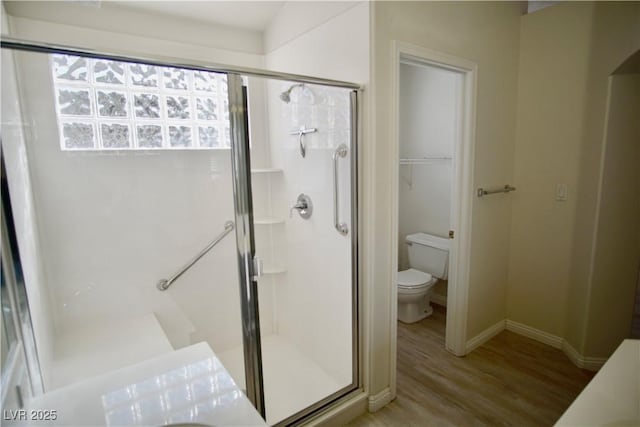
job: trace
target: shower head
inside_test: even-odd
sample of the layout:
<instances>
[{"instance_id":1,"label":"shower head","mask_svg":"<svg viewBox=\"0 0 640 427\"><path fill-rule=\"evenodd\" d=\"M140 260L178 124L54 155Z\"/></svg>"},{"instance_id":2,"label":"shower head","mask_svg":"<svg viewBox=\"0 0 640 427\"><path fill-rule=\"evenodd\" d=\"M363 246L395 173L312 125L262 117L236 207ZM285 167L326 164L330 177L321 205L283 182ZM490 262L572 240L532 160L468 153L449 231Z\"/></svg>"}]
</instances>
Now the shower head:
<instances>
[{"instance_id":1,"label":"shower head","mask_svg":"<svg viewBox=\"0 0 640 427\"><path fill-rule=\"evenodd\" d=\"M300 83L298 84L294 84L291 86L285 91L280 94L280 99L286 103L290 103L291 99L290 95L293 89L297 87L305 87L304 84Z\"/></svg>"},{"instance_id":2,"label":"shower head","mask_svg":"<svg viewBox=\"0 0 640 427\"><path fill-rule=\"evenodd\" d=\"M289 103L290 101L290 93L291 89L281 93L280 95L280 99L286 103Z\"/></svg>"}]
</instances>

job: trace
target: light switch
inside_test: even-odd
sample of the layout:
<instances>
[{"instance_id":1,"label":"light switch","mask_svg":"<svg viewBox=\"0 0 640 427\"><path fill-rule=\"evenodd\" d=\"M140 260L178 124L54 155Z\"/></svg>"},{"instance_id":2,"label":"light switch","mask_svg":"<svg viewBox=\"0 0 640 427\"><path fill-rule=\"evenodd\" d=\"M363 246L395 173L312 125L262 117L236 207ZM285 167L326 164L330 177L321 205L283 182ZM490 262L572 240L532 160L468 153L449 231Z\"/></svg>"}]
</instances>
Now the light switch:
<instances>
[{"instance_id":1,"label":"light switch","mask_svg":"<svg viewBox=\"0 0 640 427\"><path fill-rule=\"evenodd\" d=\"M557 201L566 201L568 197L568 193L567 186L566 184L557 184L556 186L555 199Z\"/></svg>"}]
</instances>

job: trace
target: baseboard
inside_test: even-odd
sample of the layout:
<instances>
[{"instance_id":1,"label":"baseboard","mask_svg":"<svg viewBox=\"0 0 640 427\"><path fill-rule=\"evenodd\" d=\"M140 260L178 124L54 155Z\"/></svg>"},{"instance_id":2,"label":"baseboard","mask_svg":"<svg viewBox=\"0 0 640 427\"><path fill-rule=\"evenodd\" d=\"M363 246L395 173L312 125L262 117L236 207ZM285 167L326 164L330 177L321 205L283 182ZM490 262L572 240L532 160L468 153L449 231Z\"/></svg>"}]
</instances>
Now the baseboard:
<instances>
[{"instance_id":1,"label":"baseboard","mask_svg":"<svg viewBox=\"0 0 640 427\"><path fill-rule=\"evenodd\" d=\"M392 394L390 388L386 388L377 394L369 397L369 404L368 406L369 412L375 412L381 409L385 406L392 401Z\"/></svg>"},{"instance_id":2,"label":"baseboard","mask_svg":"<svg viewBox=\"0 0 640 427\"><path fill-rule=\"evenodd\" d=\"M580 368L592 371L598 371L604 364L608 358L596 357L584 357L563 338L534 328L529 326L509 319L505 319L498 322L485 330L473 338L467 341L465 349L467 354L488 341L503 330L507 330L543 343L558 349L561 349L574 364Z\"/></svg>"},{"instance_id":3,"label":"baseboard","mask_svg":"<svg viewBox=\"0 0 640 427\"><path fill-rule=\"evenodd\" d=\"M445 307L447 306L447 295L433 294L430 297L430 301L435 304Z\"/></svg>"},{"instance_id":4,"label":"baseboard","mask_svg":"<svg viewBox=\"0 0 640 427\"><path fill-rule=\"evenodd\" d=\"M585 369L591 371L598 371L604 364L607 360L607 358L585 357L580 354L570 343L563 339L562 350L573 363L580 368Z\"/></svg>"},{"instance_id":5,"label":"baseboard","mask_svg":"<svg viewBox=\"0 0 640 427\"><path fill-rule=\"evenodd\" d=\"M563 338L531 327L521 323L510 320L506 320L506 329L510 331L527 337L559 349L562 348L563 342Z\"/></svg>"},{"instance_id":6,"label":"baseboard","mask_svg":"<svg viewBox=\"0 0 640 427\"><path fill-rule=\"evenodd\" d=\"M485 343L505 329L506 321L503 319L485 330L471 339L467 341L465 348L465 352L468 353Z\"/></svg>"}]
</instances>

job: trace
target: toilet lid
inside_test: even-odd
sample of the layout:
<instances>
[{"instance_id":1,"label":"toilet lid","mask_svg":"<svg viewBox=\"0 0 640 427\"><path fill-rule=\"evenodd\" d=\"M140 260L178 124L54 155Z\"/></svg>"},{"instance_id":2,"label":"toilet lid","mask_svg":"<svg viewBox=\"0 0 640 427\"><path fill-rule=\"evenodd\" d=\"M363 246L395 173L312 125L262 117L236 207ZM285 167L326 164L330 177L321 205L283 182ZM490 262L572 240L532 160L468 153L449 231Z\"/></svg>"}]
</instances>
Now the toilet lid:
<instances>
[{"instance_id":1,"label":"toilet lid","mask_svg":"<svg viewBox=\"0 0 640 427\"><path fill-rule=\"evenodd\" d=\"M430 274L414 269L410 268L410 269L398 272L398 286L405 288L412 288L422 286L432 280L432 276Z\"/></svg>"}]
</instances>

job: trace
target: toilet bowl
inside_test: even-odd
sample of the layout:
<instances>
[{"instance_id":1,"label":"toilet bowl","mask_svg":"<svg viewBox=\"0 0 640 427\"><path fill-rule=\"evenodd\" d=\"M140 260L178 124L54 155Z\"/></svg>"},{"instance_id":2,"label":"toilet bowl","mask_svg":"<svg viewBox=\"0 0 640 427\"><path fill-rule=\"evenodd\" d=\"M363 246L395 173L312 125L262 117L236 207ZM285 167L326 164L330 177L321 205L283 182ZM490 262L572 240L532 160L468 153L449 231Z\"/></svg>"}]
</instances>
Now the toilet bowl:
<instances>
[{"instance_id":1,"label":"toilet bowl","mask_svg":"<svg viewBox=\"0 0 640 427\"><path fill-rule=\"evenodd\" d=\"M446 280L448 271L448 262L450 243L448 239L424 233L415 233L407 236L404 242L408 245L409 261L409 269L398 272L397 281L398 319L405 323L413 323L421 320L431 315L433 310L430 304L431 291L434 285L441 279Z\"/></svg>"},{"instance_id":2,"label":"toilet bowl","mask_svg":"<svg viewBox=\"0 0 640 427\"><path fill-rule=\"evenodd\" d=\"M431 315L433 310L429 303L431 290L438 280L429 274L412 268L398 272L398 320L407 323L413 323L423 319Z\"/></svg>"}]
</instances>

